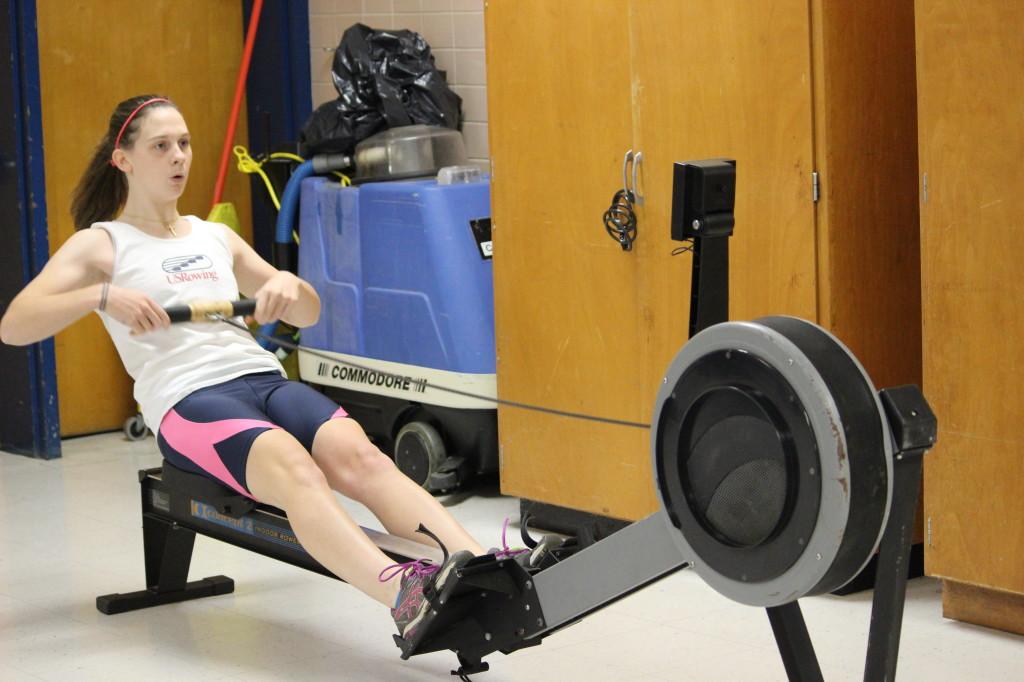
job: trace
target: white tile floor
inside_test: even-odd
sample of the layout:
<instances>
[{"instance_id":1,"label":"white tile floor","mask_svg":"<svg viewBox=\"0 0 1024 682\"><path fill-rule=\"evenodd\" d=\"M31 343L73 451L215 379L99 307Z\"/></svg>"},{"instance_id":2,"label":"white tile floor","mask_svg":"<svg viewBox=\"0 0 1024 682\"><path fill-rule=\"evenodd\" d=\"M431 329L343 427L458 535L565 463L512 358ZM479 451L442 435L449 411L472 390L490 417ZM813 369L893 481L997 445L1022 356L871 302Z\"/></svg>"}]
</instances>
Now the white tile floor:
<instances>
[{"instance_id":1,"label":"white tile floor","mask_svg":"<svg viewBox=\"0 0 1024 682\"><path fill-rule=\"evenodd\" d=\"M114 616L101 615L95 608L96 595L142 588L143 567L136 470L160 463L151 440L133 444L113 434L66 441L62 460L45 462L0 453L0 681L13 682L44 680L332 680L446 680L455 658L446 652L401 661L391 639L392 625L387 611L344 584L202 537L197 539L191 577L226 574L237 581L234 594ZM664 580L546 639L541 647L490 657L492 670L473 678L489 682L520 680L656 681L679 680L785 680L785 676L763 610L740 606L716 594L688 569ZM910 583L899 667L901 681L1024 680L1024 638L942 619L939 584L929 578ZM844 598L818 597L801 602L827 680L861 679L871 597L864 594ZM486 545L493 543L505 516L518 514L518 501L484 491L484 495L449 500L454 514ZM374 525L366 512L351 505L363 525Z\"/></svg>"}]
</instances>

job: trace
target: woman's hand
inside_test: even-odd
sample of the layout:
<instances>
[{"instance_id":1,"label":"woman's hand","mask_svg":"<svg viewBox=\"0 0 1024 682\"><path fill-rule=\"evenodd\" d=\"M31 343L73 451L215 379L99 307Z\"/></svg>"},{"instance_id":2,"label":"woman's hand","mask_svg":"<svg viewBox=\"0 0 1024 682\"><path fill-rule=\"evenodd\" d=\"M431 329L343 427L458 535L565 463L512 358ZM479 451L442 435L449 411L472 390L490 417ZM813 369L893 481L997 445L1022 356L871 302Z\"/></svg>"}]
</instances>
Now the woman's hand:
<instances>
[{"instance_id":1,"label":"woman's hand","mask_svg":"<svg viewBox=\"0 0 1024 682\"><path fill-rule=\"evenodd\" d=\"M306 327L316 323L320 314L320 298L311 285L288 271L279 271L257 254L255 250L230 228L223 226L223 233L230 247L233 258L233 269L240 293L257 301L253 317L260 324L281 320L295 327Z\"/></svg>"},{"instance_id":2,"label":"woman's hand","mask_svg":"<svg viewBox=\"0 0 1024 682\"><path fill-rule=\"evenodd\" d=\"M292 273L285 271L278 271L263 284L255 293L253 297L257 301L254 313L255 320L261 325L285 318L290 307L300 299L302 281Z\"/></svg>"},{"instance_id":3,"label":"woman's hand","mask_svg":"<svg viewBox=\"0 0 1024 682\"><path fill-rule=\"evenodd\" d=\"M119 322L131 328L131 335L137 335L168 327L172 323L163 308L145 294L136 290L109 285L104 312Z\"/></svg>"}]
</instances>

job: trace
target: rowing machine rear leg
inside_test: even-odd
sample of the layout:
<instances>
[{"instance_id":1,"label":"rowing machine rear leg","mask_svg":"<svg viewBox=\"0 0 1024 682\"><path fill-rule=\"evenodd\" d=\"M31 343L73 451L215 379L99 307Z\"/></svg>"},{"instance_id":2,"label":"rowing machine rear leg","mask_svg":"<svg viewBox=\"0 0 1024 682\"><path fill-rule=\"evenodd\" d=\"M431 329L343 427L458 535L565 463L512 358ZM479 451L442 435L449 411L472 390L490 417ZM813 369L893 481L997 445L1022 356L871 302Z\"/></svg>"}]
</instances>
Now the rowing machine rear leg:
<instances>
[{"instance_id":1,"label":"rowing machine rear leg","mask_svg":"<svg viewBox=\"0 0 1024 682\"><path fill-rule=\"evenodd\" d=\"M192 582L186 582L195 538L195 532L152 514L144 513L143 518L144 549L147 589L131 593L97 596L97 609L105 614L111 615L153 606L230 593L235 589L233 580L224 576L215 576Z\"/></svg>"}]
</instances>

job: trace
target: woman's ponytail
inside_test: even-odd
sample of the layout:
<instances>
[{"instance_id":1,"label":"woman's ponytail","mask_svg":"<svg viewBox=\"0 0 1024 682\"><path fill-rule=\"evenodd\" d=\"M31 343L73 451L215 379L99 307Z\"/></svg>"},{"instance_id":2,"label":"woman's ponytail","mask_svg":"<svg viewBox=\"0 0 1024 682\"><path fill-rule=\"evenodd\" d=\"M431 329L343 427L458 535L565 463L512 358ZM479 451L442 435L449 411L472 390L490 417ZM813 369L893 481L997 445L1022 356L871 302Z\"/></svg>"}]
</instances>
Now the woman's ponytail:
<instances>
[{"instance_id":1,"label":"woman's ponytail","mask_svg":"<svg viewBox=\"0 0 1024 682\"><path fill-rule=\"evenodd\" d=\"M123 172L112 164L112 154L116 146L126 150L132 147L142 119L152 106L175 106L168 99L154 95L142 95L127 99L117 105L110 119L107 132L95 149L89 163L72 195L71 213L76 230L89 228L94 222L107 221L116 217L127 199L128 185Z\"/></svg>"},{"instance_id":2,"label":"woman's ponytail","mask_svg":"<svg viewBox=\"0 0 1024 682\"><path fill-rule=\"evenodd\" d=\"M127 182L122 172L111 163L113 142L108 133L97 147L72 196L71 212L76 230L86 229L96 222L111 220L118 214L127 197Z\"/></svg>"}]
</instances>

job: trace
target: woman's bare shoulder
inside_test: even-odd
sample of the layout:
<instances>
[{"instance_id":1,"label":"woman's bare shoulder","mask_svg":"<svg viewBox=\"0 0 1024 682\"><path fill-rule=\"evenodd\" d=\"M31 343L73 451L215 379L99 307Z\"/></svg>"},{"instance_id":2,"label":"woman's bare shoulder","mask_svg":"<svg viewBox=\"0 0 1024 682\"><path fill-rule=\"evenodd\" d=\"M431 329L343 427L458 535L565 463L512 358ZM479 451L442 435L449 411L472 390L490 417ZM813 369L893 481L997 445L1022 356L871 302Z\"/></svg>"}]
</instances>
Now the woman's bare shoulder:
<instances>
[{"instance_id":1,"label":"woman's bare shoulder","mask_svg":"<svg viewBox=\"0 0 1024 682\"><path fill-rule=\"evenodd\" d=\"M108 275L112 272L115 252L111 235L105 229L80 229L68 238L54 254L54 258L66 259L80 264L90 269L96 269Z\"/></svg>"}]
</instances>

